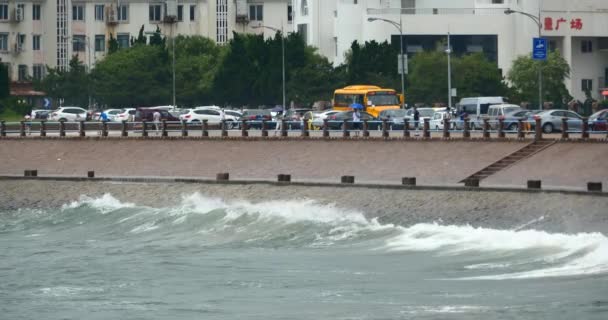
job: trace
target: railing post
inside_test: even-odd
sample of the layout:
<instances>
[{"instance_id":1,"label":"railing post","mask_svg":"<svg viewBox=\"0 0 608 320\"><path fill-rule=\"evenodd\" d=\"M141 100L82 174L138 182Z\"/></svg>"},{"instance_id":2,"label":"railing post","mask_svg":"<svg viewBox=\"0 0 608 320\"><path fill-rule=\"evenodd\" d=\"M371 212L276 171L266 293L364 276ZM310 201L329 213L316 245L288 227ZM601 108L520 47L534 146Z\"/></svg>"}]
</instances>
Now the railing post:
<instances>
[{"instance_id":1,"label":"railing post","mask_svg":"<svg viewBox=\"0 0 608 320\"><path fill-rule=\"evenodd\" d=\"M228 122L225 120L221 120L221 137L227 137L228 135L226 124Z\"/></svg>"},{"instance_id":2,"label":"railing post","mask_svg":"<svg viewBox=\"0 0 608 320\"><path fill-rule=\"evenodd\" d=\"M410 137L409 124L409 120L404 118L404 132L403 136L404 138L408 138Z\"/></svg>"},{"instance_id":3,"label":"railing post","mask_svg":"<svg viewBox=\"0 0 608 320\"><path fill-rule=\"evenodd\" d=\"M264 137L268 137L268 127L267 120L262 120L262 129L261 136Z\"/></svg>"},{"instance_id":4,"label":"railing post","mask_svg":"<svg viewBox=\"0 0 608 320\"><path fill-rule=\"evenodd\" d=\"M343 121L343 127L342 125L343 133L343 137L345 138L350 137L350 133L348 129L348 121L349 120L345 119Z\"/></svg>"},{"instance_id":5,"label":"railing post","mask_svg":"<svg viewBox=\"0 0 608 320\"><path fill-rule=\"evenodd\" d=\"M205 118L202 122L202 136L205 137L209 137L209 133L208 120L206 119Z\"/></svg>"},{"instance_id":6,"label":"railing post","mask_svg":"<svg viewBox=\"0 0 608 320\"><path fill-rule=\"evenodd\" d=\"M469 123L470 125L470 119L467 117L463 119L463 137L464 139L468 139L471 137Z\"/></svg>"},{"instance_id":7,"label":"railing post","mask_svg":"<svg viewBox=\"0 0 608 320\"><path fill-rule=\"evenodd\" d=\"M302 131L301 136L304 137L309 137L308 126L309 120L307 119L303 119L302 122Z\"/></svg>"},{"instance_id":8,"label":"railing post","mask_svg":"<svg viewBox=\"0 0 608 320\"><path fill-rule=\"evenodd\" d=\"M520 139L524 139L525 137L524 127L524 123L522 119L519 119L518 121L518 125L517 138Z\"/></svg>"},{"instance_id":9,"label":"railing post","mask_svg":"<svg viewBox=\"0 0 608 320\"><path fill-rule=\"evenodd\" d=\"M20 121L20 135L21 137L25 137L26 136L25 127L25 121Z\"/></svg>"},{"instance_id":10,"label":"railing post","mask_svg":"<svg viewBox=\"0 0 608 320\"><path fill-rule=\"evenodd\" d=\"M287 121L285 119L281 119L281 137L286 137L288 136L287 127Z\"/></svg>"},{"instance_id":11,"label":"railing post","mask_svg":"<svg viewBox=\"0 0 608 320\"><path fill-rule=\"evenodd\" d=\"M383 119L382 122L382 137L384 138L388 138L389 136L388 127L388 123L386 119Z\"/></svg>"},{"instance_id":12,"label":"railing post","mask_svg":"<svg viewBox=\"0 0 608 320\"><path fill-rule=\"evenodd\" d=\"M107 121L103 121L102 124L102 135L103 137L107 137L108 135L108 126Z\"/></svg>"},{"instance_id":13,"label":"railing post","mask_svg":"<svg viewBox=\"0 0 608 320\"><path fill-rule=\"evenodd\" d=\"M182 120L181 125L181 136L183 137L187 137L188 135L188 133L187 124L185 120Z\"/></svg>"},{"instance_id":14,"label":"railing post","mask_svg":"<svg viewBox=\"0 0 608 320\"><path fill-rule=\"evenodd\" d=\"M161 130L162 130L161 136L164 137L168 137L167 124L166 120L162 120L162 126Z\"/></svg>"},{"instance_id":15,"label":"railing post","mask_svg":"<svg viewBox=\"0 0 608 320\"><path fill-rule=\"evenodd\" d=\"M143 120L142 123L142 137L148 137L147 125L147 121Z\"/></svg>"},{"instance_id":16,"label":"railing post","mask_svg":"<svg viewBox=\"0 0 608 320\"><path fill-rule=\"evenodd\" d=\"M505 135L504 128L504 119L500 118L498 121L498 137L502 139L506 137Z\"/></svg>"},{"instance_id":17,"label":"railing post","mask_svg":"<svg viewBox=\"0 0 608 320\"><path fill-rule=\"evenodd\" d=\"M45 122L44 120L40 122L40 135L41 137L45 137L46 135L46 120Z\"/></svg>"},{"instance_id":18,"label":"railing post","mask_svg":"<svg viewBox=\"0 0 608 320\"><path fill-rule=\"evenodd\" d=\"M329 136L329 130L328 119L324 119L323 122L323 136L324 138L328 138Z\"/></svg>"},{"instance_id":19,"label":"railing post","mask_svg":"<svg viewBox=\"0 0 608 320\"><path fill-rule=\"evenodd\" d=\"M588 118L584 117L582 120L582 139L589 139L589 129Z\"/></svg>"},{"instance_id":20,"label":"railing post","mask_svg":"<svg viewBox=\"0 0 608 320\"><path fill-rule=\"evenodd\" d=\"M535 121L535 141L538 141L543 139L542 133L541 120L540 118L536 118Z\"/></svg>"},{"instance_id":21,"label":"railing post","mask_svg":"<svg viewBox=\"0 0 608 320\"><path fill-rule=\"evenodd\" d=\"M562 119L562 139L568 139L569 137L569 136L568 129L569 131L568 124L568 118L564 117Z\"/></svg>"},{"instance_id":22,"label":"railing post","mask_svg":"<svg viewBox=\"0 0 608 320\"><path fill-rule=\"evenodd\" d=\"M65 121L60 121L59 132L60 137L64 137L66 136L65 129Z\"/></svg>"},{"instance_id":23,"label":"railing post","mask_svg":"<svg viewBox=\"0 0 608 320\"><path fill-rule=\"evenodd\" d=\"M242 120L241 129L241 136L244 137L248 137L248 124L246 119L244 119Z\"/></svg>"},{"instance_id":24,"label":"railing post","mask_svg":"<svg viewBox=\"0 0 608 320\"><path fill-rule=\"evenodd\" d=\"M485 139L489 139L490 137L489 124L489 120L487 119L483 119L483 138Z\"/></svg>"},{"instance_id":25,"label":"railing post","mask_svg":"<svg viewBox=\"0 0 608 320\"><path fill-rule=\"evenodd\" d=\"M81 137L85 137L85 121L80 121L79 124L80 124L79 129L79 136Z\"/></svg>"},{"instance_id":26,"label":"railing post","mask_svg":"<svg viewBox=\"0 0 608 320\"><path fill-rule=\"evenodd\" d=\"M431 137L430 132L430 125L429 120L428 118L424 118L423 121L424 121L423 126L423 137L425 138L429 138Z\"/></svg>"},{"instance_id":27,"label":"railing post","mask_svg":"<svg viewBox=\"0 0 608 320\"><path fill-rule=\"evenodd\" d=\"M1 121L0 122L0 136L5 137L6 137L6 124L4 120L3 120Z\"/></svg>"},{"instance_id":28,"label":"railing post","mask_svg":"<svg viewBox=\"0 0 608 320\"><path fill-rule=\"evenodd\" d=\"M368 121L369 120L365 119L363 121L363 134L362 132L363 137L369 137L370 134L369 133Z\"/></svg>"},{"instance_id":29,"label":"railing post","mask_svg":"<svg viewBox=\"0 0 608 320\"><path fill-rule=\"evenodd\" d=\"M127 125L127 121L126 120L122 120L121 135L123 137L127 137L128 135Z\"/></svg>"},{"instance_id":30,"label":"railing post","mask_svg":"<svg viewBox=\"0 0 608 320\"><path fill-rule=\"evenodd\" d=\"M450 119L447 118L443 120L443 138L447 139L450 138Z\"/></svg>"}]
</instances>

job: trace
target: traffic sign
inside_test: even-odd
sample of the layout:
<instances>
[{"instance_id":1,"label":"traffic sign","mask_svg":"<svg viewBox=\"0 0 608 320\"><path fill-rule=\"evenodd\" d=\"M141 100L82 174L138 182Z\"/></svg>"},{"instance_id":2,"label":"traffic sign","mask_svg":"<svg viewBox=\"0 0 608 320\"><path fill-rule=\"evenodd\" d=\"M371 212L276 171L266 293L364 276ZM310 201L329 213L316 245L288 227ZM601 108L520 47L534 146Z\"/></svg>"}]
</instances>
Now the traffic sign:
<instances>
[{"instance_id":1,"label":"traffic sign","mask_svg":"<svg viewBox=\"0 0 608 320\"><path fill-rule=\"evenodd\" d=\"M541 60L543 61L547 59L547 40L543 38L534 38L533 41L533 59L536 60Z\"/></svg>"},{"instance_id":2,"label":"traffic sign","mask_svg":"<svg viewBox=\"0 0 608 320\"><path fill-rule=\"evenodd\" d=\"M404 54L403 57L399 54L398 55L398 74L402 74L402 70L407 76L408 72L408 58L407 54Z\"/></svg>"}]
</instances>

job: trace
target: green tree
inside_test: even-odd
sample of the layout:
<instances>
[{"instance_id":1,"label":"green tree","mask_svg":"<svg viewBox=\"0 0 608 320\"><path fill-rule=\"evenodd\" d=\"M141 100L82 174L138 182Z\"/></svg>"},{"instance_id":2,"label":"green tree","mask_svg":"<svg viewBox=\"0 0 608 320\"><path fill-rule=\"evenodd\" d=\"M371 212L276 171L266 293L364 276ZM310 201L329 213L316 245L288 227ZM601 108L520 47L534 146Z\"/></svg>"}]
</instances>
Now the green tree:
<instances>
[{"instance_id":1,"label":"green tree","mask_svg":"<svg viewBox=\"0 0 608 320\"><path fill-rule=\"evenodd\" d=\"M5 64L1 63L0 64L0 100L7 98L10 94L10 83L9 79L8 68Z\"/></svg>"},{"instance_id":2,"label":"green tree","mask_svg":"<svg viewBox=\"0 0 608 320\"><path fill-rule=\"evenodd\" d=\"M145 45L147 44L147 40L144 34L144 25L142 25L139 31L138 36L137 38L131 38L131 46L140 45Z\"/></svg>"},{"instance_id":3,"label":"green tree","mask_svg":"<svg viewBox=\"0 0 608 320\"><path fill-rule=\"evenodd\" d=\"M118 51L97 63L92 75L95 89L95 98L100 104L115 107L163 105L171 103L171 73L168 53L165 49L157 46L135 46L130 48Z\"/></svg>"},{"instance_id":4,"label":"green tree","mask_svg":"<svg viewBox=\"0 0 608 320\"><path fill-rule=\"evenodd\" d=\"M481 53L475 53L456 58L453 62L453 87L457 88L460 97L493 96L505 96L508 90L500 71L495 63L490 61Z\"/></svg>"},{"instance_id":5,"label":"green tree","mask_svg":"<svg viewBox=\"0 0 608 320\"><path fill-rule=\"evenodd\" d=\"M149 44L152 46L159 46L164 48L166 39L163 37L162 36L161 30L159 26L157 24L157 27L153 34L150 38Z\"/></svg>"},{"instance_id":6,"label":"green tree","mask_svg":"<svg viewBox=\"0 0 608 320\"><path fill-rule=\"evenodd\" d=\"M447 56L443 53L435 51L431 52L424 52L416 54L411 60L410 65L408 79L409 86L406 89L406 100L409 104L418 103L430 104L441 101L447 101Z\"/></svg>"},{"instance_id":7,"label":"green tree","mask_svg":"<svg viewBox=\"0 0 608 320\"><path fill-rule=\"evenodd\" d=\"M69 63L69 69L64 71L57 68L47 68L47 75L40 84L43 90L51 97L57 99L63 99L65 105L74 105L84 107L88 106L89 102L90 79L86 71L85 65L74 54Z\"/></svg>"},{"instance_id":8,"label":"green tree","mask_svg":"<svg viewBox=\"0 0 608 320\"><path fill-rule=\"evenodd\" d=\"M387 41L380 43L375 41L365 42L363 46L354 40L349 51L346 55L347 81L351 84L371 84L378 85L382 87L401 88L400 76L398 73L398 49L389 44Z\"/></svg>"},{"instance_id":9,"label":"green tree","mask_svg":"<svg viewBox=\"0 0 608 320\"><path fill-rule=\"evenodd\" d=\"M113 35L114 34L110 33L110 37L108 41L108 55L110 55L118 51L119 48L117 40Z\"/></svg>"},{"instance_id":10,"label":"green tree","mask_svg":"<svg viewBox=\"0 0 608 320\"><path fill-rule=\"evenodd\" d=\"M537 61L527 56L520 56L514 61L508 76L515 94L523 101L529 101L538 106L538 71L540 67L543 75L543 101L553 102L557 106L565 106L572 98L565 86L564 82L570 75L570 67L563 57L556 51L548 53L547 61Z\"/></svg>"}]
</instances>

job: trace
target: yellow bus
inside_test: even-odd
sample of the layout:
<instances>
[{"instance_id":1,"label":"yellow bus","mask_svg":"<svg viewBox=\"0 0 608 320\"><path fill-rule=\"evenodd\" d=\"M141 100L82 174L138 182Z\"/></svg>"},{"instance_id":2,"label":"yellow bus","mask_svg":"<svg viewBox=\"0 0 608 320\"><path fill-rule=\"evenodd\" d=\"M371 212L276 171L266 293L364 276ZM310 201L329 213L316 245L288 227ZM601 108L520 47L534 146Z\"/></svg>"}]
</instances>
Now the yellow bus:
<instances>
[{"instance_id":1,"label":"yellow bus","mask_svg":"<svg viewBox=\"0 0 608 320\"><path fill-rule=\"evenodd\" d=\"M392 89L383 89L378 86L368 85L352 85L344 88L335 90L334 97L332 102L334 111L347 111L351 110L351 105L356 103L363 105L363 110L375 117L379 116L380 112L386 110L399 109L403 103L403 96L396 93L396 91Z\"/></svg>"}]
</instances>

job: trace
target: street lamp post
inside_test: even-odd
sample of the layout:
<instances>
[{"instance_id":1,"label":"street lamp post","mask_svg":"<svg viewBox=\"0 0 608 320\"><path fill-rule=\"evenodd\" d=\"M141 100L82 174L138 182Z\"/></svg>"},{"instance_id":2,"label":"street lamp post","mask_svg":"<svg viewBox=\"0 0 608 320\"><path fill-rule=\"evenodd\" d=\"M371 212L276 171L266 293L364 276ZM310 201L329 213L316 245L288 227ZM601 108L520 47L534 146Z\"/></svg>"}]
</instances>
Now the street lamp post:
<instances>
[{"instance_id":1,"label":"street lamp post","mask_svg":"<svg viewBox=\"0 0 608 320\"><path fill-rule=\"evenodd\" d=\"M255 29L264 28L275 31L276 32L280 32L281 36L282 52L282 103L283 115L285 114L286 102L286 87L285 64L285 37L283 31L283 25L281 22L281 29L263 25L258 26L254 26L251 28Z\"/></svg>"},{"instance_id":2,"label":"street lamp post","mask_svg":"<svg viewBox=\"0 0 608 320\"><path fill-rule=\"evenodd\" d=\"M523 15L531 19L537 24L538 28L538 37L541 38L542 36L541 8L541 7L539 4L539 11L538 16L536 16L526 12L508 9L503 12L508 15L515 13ZM538 75L539 99L539 109L543 111L543 97L542 93L543 89L542 85L543 81L542 68L542 64L539 63Z\"/></svg>"},{"instance_id":3,"label":"street lamp post","mask_svg":"<svg viewBox=\"0 0 608 320\"><path fill-rule=\"evenodd\" d=\"M400 34L400 46L401 78L401 93L403 97L405 96L404 89L404 83L405 67L403 49L403 33L402 28L403 26L401 14L400 12L399 22L387 19L371 17L367 19L369 22L378 21L383 21L388 23L396 27ZM404 108L404 101L401 107Z\"/></svg>"}]
</instances>

